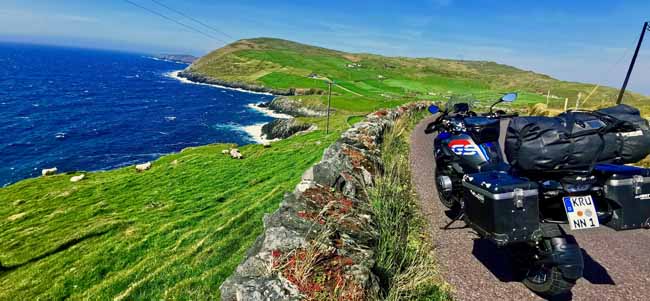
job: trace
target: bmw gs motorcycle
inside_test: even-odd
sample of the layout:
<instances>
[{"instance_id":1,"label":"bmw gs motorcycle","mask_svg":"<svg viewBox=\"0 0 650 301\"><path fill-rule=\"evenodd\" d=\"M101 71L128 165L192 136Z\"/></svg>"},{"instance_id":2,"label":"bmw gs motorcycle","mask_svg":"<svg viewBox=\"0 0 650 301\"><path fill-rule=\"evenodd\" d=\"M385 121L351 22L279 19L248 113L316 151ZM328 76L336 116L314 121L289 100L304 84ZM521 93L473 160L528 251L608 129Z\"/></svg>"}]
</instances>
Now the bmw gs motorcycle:
<instances>
[{"instance_id":1,"label":"bmw gs motorcycle","mask_svg":"<svg viewBox=\"0 0 650 301\"><path fill-rule=\"evenodd\" d=\"M572 231L599 227L601 223L618 230L641 228L650 225L650 200L650 185L650 171L646 169L607 163L620 163L626 151L619 148L624 142L619 134L638 129L641 134L628 137L643 137L650 142L650 132L644 132L624 120L628 115L617 113L636 113L629 107L617 107L604 113L571 112L561 117L520 117L493 108L501 102L513 102L517 97L517 93L508 93L490 106L489 111L480 115L472 110L472 102L452 97L444 110L434 105L428 110L437 117L425 130L426 134L435 133L434 147L436 188L441 202L456 216L445 228L457 220L462 220L482 237L510 251L515 272L529 289L543 296L552 296L569 292L583 273L584 262L581 250L560 225L568 223ZM500 127L509 122L505 156L499 141ZM645 130L648 122L632 119ZM596 142L600 143L599 152L595 154L593 148ZM569 163L561 162L556 158L569 159Z\"/></svg>"}]
</instances>

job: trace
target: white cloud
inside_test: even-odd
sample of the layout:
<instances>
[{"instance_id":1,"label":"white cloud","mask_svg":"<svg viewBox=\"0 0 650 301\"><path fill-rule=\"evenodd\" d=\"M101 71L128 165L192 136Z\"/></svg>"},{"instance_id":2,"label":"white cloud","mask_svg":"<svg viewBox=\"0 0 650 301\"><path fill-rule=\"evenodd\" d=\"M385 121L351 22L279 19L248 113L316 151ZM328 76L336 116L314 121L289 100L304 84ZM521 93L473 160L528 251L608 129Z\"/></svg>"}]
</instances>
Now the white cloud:
<instances>
[{"instance_id":1,"label":"white cloud","mask_svg":"<svg viewBox=\"0 0 650 301\"><path fill-rule=\"evenodd\" d=\"M74 22L91 23L95 23L99 22L99 19L91 17L89 17L73 15L55 14L56 15L51 15L50 17L66 21Z\"/></svg>"},{"instance_id":2,"label":"white cloud","mask_svg":"<svg viewBox=\"0 0 650 301\"><path fill-rule=\"evenodd\" d=\"M93 17L81 16L77 15L59 14L35 13L31 11L20 10L0 9L0 16L5 17L11 18L32 19L37 19L41 20L46 19L59 21L63 21L79 23L95 23L99 22L99 19Z\"/></svg>"}]
</instances>

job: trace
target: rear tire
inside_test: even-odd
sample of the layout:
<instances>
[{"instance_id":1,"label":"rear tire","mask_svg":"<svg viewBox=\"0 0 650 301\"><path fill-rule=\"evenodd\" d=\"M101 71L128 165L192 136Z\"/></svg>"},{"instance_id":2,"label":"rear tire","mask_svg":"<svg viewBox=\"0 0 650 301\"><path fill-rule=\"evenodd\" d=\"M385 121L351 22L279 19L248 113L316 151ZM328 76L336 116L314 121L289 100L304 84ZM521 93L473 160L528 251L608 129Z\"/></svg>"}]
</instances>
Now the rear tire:
<instances>
[{"instance_id":1,"label":"rear tire","mask_svg":"<svg viewBox=\"0 0 650 301\"><path fill-rule=\"evenodd\" d=\"M551 267L550 269L542 268L536 271L531 270L523 281L524 285L534 292L538 293L539 295L551 297L569 293L575 284L575 281L566 279L558 267Z\"/></svg>"},{"instance_id":2,"label":"rear tire","mask_svg":"<svg viewBox=\"0 0 650 301\"><path fill-rule=\"evenodd\" d=\"M526 245L522 244L510 247L512 252L515 265L513 267L519 270L524 285L534 292L544 297L552 297L560 295L569 294L578 279L582 277L584 266L584 262L581 250L577 244L568 242L559 226L542 227L546 237L536 245Z\"/></svg>"}]
</instances>

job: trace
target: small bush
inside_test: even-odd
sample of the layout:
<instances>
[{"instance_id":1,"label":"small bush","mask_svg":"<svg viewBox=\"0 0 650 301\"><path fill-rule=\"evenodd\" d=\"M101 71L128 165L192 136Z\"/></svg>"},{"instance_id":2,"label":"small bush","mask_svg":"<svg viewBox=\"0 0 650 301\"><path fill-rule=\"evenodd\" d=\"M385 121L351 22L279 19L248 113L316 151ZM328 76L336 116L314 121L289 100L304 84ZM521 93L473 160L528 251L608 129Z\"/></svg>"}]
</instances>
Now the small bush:
<instances>
[{"instance_id":1,"label":"small bush","mask_svg":"<svg viewBox=\"0 0 650 301\"><path fill-rule=\"evenodd\" d=\"M537 103L531 107L529 111L529 115L534 116L548 116L551 114L550 113L546 104L541 103Z\"/></svg>"}]
</instances>

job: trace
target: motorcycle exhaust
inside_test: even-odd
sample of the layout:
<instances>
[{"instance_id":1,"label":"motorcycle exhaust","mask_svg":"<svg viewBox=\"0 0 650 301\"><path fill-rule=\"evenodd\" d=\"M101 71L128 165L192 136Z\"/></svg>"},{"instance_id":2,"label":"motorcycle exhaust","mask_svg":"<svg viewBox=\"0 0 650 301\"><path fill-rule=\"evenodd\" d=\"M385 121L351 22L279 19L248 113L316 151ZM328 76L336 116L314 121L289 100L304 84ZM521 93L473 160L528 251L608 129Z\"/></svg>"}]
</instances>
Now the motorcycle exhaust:
<instances>
[{"instance_id":1,"label":"motorcycle exhaust","mask_svg":"<svg viewBox=\"0 0 650 301\"><path fill-rule=\"evenodd\" d=\"M439 189L440 189L445 192L451 192L453 188L453 185L451 180L450 177L446 176L439 176L437 179Z\"/></svg>"}]
</instances>

